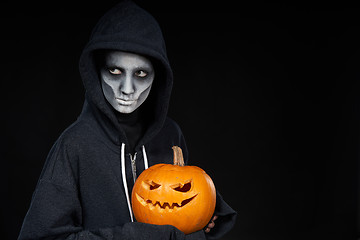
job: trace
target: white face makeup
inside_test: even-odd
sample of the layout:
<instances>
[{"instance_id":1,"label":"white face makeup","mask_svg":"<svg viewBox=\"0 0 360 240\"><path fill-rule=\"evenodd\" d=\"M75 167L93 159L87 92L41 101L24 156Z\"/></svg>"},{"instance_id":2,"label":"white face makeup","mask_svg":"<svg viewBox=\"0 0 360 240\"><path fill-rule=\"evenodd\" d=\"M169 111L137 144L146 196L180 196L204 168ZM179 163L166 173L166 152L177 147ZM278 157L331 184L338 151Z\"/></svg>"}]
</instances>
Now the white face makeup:
<instances>
[{"instance_id":1,"label":"white face makeup","mask_svg":"<svg viewBox=\"0 0 360 240\"><path fill-rule=\"evenodd\" d=\"M100 74L103 92L105 97L115 110L121 113L130 113L134 111L145 101L149 94L155 74L153 66L149 59L148 59L143 56L132 53L119 51L111 51L106 54L105 59L105 65L101 70Z\"/></svg>"}]
</instances>

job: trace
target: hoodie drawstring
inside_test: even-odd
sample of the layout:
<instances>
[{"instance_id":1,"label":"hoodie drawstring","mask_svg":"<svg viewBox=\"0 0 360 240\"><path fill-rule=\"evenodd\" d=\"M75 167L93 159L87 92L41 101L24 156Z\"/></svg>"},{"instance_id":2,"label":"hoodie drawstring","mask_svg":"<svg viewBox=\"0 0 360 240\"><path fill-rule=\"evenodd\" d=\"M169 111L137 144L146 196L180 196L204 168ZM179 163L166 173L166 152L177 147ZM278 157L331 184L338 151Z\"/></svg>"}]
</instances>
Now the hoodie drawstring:
<instances>
[{"instance_id":1,"label":"hoodie drawstring","mask_svg":"<svg viewBox=\"0 0 360 240\"><path fill-rule=\"evenodd\" d=\"M142 147L142 149L144 162L145 170L148 169L148 162L146 153L144 144Z\"/></svg>"},{"instance_id":2,"label":"hoodie drawstring","mask_svg":"<svg viewBox=\"0 0 360 240\"><path fill-rule=\"evenodd\" d=\"M126 177L125 164L125 145L126 144L122 143L121 148L121 161L122 179L125 192L127 202L129 210L131 221L132 222L134 222L133 217L132 209L131 207L129 195L127 183Z\"/></svg>"},{"instance_id":3,"label":"hoodie drawstring","mask_svg":"<svg viewBox=\"0 0 360 240\"><path fill-rule=\"evenodd\" d=\"M126 144L122 143L121 148L121 165L122 177L123 185L125 192L127 202L129 210L130 218L131 218L131 222L134 222L131 204L130 201L129 193L128 188L126 177L125 160L125 145ZM142 147L145 170L148 169L148 162L146 153L145 148L144 144Z\"/></svg>"}]
</instances>

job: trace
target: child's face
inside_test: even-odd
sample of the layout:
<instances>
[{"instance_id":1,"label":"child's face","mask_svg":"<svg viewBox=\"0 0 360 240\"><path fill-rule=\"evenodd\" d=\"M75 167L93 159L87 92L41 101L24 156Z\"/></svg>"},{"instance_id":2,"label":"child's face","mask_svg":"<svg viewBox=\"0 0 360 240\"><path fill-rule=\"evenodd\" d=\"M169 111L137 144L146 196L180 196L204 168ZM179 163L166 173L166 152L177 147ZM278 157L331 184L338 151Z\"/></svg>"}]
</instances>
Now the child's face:
<instances>
[{"instance_id":1,"label":"child's face","mask_svg":"<svg viewBox=\"0 0 360 240\"><path fill-rule=\"evenodd\" d=\"M155 74L153 66L149 59L148 59L143 56L128 52L114 51L106 53L105 60L105 66L101 69L100 74L103 92L105 97L115 110L122 113L130 113L135 110L145 101L149 94Z\"/></svg>"}]
</instances>

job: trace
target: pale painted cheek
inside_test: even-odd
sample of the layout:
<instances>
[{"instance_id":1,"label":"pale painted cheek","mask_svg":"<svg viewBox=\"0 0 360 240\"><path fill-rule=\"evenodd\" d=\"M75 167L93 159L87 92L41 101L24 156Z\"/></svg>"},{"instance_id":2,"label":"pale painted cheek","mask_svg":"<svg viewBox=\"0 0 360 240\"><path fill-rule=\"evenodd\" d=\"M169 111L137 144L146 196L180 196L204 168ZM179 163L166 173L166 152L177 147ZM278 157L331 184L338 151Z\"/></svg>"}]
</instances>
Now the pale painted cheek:
<instances>
[{"instance_id":1,"label":"pale painted cheek","mask_svg":"<svg viewBox=\"0 0 360 240\"><path fill-rule=\"evenodd\" d=\"M139 83L135 83L134 86L136 90L135 91L136 98L139 98L143 96L148 89L152 84L152 80L151 82Z\"/></svg>"},{"instance_id":2,"label":"pale painted cheek","mask_svg":"<svg viewBox=\"0 0 360 240\"><path fill-rule=\"evenodd\" d=\"M119 94L117 94L119 91L120 83L122 82L118 81L115 81L107 80L106 77L103 81L105 85L106 85L108 89L107 91L112 91L112 94L116 96Z\"/></svg>"},{"instance_id":3,"label":"pale painted cheek","mask_svg":"<svg viewBox=\"0 0 360 240\"><path fill-rule=\"evenodd\" d=\"M105 82L103 80L102 82L102 88L105 96L108 98L108 96L114 96L114 92L111 86Z\"/></svg>"},{"instance_id":4,"label":"pale painted cheek","mask_svg":"<svg viewBox=\"0 0 360 240\"><path fill-rule=\"evenodd\" d=\"M145 101L149 94L151 89L151 84L148 86L149 87L143 90L138 98L137 104L137 108L139 106Z\"/></svg>"},{"instance_id":5,"label":"pale painted cheek","mask_svg":"<svg viewBox=\"0 0 360 240\"><path fill-rule=\"evenodd\" d=\"M114 84L110 84L104 80L102 82L102 89L105 97L108 102L117 110L118 106L118 103L117 103L115 98L116 94L116 86Z\"/></svg>"}]
</instances>

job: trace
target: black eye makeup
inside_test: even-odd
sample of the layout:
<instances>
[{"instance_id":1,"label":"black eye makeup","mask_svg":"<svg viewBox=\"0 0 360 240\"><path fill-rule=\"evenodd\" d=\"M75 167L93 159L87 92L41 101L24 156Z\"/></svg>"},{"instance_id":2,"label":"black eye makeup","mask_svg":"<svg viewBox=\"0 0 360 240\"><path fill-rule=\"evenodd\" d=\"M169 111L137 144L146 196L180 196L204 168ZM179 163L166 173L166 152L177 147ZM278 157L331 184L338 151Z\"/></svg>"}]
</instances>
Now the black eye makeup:
<instances>
[{"instance_id":1,"label":"black eye makeup","mask_svg":"<svg viewBox=\"0 0 360 240\"><path fill-rule=\"evenodd\" d=\"M139 70L135 72L135 75L138 77L143 78L148 76L148 72L144 70Z\"/></svg>"},{"instance_id":2,"label":"black eye makeup","mask_svg":"<svg viewBox=\"0 0 360 240\"><path fill-rule=\"evenodd\" d=\"M119 68L115 67L108 67L107 69L110 74L114 75L118 75L122 74L122 72Z\"/></svg>"}]
</instances>

